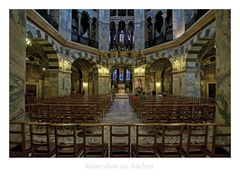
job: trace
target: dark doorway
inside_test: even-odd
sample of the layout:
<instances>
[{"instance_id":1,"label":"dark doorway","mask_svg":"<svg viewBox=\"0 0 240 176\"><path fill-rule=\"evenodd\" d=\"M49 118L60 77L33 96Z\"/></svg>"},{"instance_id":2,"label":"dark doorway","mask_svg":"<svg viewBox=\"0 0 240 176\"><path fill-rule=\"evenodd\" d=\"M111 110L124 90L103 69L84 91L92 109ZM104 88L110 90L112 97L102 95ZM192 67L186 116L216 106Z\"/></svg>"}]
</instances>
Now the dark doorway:
<instances>
[{"instance_id":1,"label":"dark doorway","mask_svg":"<svg viewBox=\"0 0 240 176\"><path fill-rule=\"evenodd\" d=\"M26 87L26 96L29 97L36 97L37 95L37 86L35 85L27 84Z\"/></svg>"},{"instance_id":2,"label":"dark doorway","mask_svg":"<svg viewBox=\"0 0 240 176\"><path fill-rule=\"evenodd\" d=\"M214 83L210 83L212 84L208 84L208 97L211 98L215 98L216 96L216 84Z\"/></svg>"}]
</instances>

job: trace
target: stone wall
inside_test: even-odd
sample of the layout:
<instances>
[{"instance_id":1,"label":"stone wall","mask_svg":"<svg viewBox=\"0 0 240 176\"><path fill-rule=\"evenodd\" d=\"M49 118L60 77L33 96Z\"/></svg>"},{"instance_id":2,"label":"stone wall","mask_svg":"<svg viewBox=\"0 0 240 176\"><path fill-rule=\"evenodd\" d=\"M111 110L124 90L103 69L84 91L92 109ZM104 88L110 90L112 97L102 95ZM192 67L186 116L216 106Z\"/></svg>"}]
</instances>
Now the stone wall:
<instances>
[{"instance_id":1,"label":"stone wall","mask_svg":"<svg viewBox=\"0 0 240 176\"><path fill-rule=\"evenodd\" d=\"M216 109L216 113L215 122L218 123L229 123L231 120L231 92L230 94L231 88L231 52L230 48L231 46L230 41L231 37L230 30L230 25L231 17L230 10L216 10L216 65L216 105L217 103Z\"/></svg>"},{"instance_id":2,"label":"stone wall","mask_svg":"<svg viewBox=\"0 0 240 176\"><path fill-rule=\"evenodd\" d=\"M9 23L10 21L10 44L9 49L10 53L9 62L10 67L9 80L10 86L9 84L10 92L10 121L21 119L25 119L25 80L26 58L26 11L24 10L10 10L9 12L10 18Z\"/></svg>"}]
</instances>

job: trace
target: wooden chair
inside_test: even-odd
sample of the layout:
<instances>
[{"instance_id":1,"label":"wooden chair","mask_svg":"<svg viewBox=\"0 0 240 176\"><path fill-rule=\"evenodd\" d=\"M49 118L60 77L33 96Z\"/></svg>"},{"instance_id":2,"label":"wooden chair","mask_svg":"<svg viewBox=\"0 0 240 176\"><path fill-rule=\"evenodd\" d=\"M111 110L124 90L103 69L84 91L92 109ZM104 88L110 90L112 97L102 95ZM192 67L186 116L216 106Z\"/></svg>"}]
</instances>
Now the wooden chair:
<instances>
[{"instance_id":1,"label":"wooden chair","mask_svg":"<svg viewBox=\"0 0 240 176\"><path fill-rule=\"evenodd\" d=\"M208 143L208 147L207 154L211 157L231 157L231 134L230 125L226 124L217 124L213 126L213 131L212 142L210 143Z\"/></svg>"},{"instance_id":2,"label":"wooden chair","mask_svg":"<svg viewBox=\"0 0 240 176\"><path fill-rule=\"evenodd\" d=\"M37 122L31 122L27 124L31 125L30 126L30 137L32 149L31 152L31 157L50 157L54 155L55 153L55 144L50 139L50 128L49 123Z\"/></svg>"},{"instance_id":3,"label":"wooden chair","mask_svg":"<svg viewBox=\"0 0 240 176\"><path fill-rule=\"evenodd\" d=\"M156 152L156 126L153 126L145 124L136 124L136 143L133 143L131 146L131 156L134 157L157 157Z\"/></svg>"},{"instance_id":4,"label":"wooden chair","mask_svg":"<svg viewBox=\"0 0 240 176\"><path fill-rule=\"evenodd\" d=\"M162 132L162 142L159 144L157 144L157 152L159 156L164 157L181 157L182 155L182 142L183 136L184 124L178 123L180 124L165 124L161 126Z\"/></svg>"},{"instance_id":5,"label":"wooden chair","mask_svg":"<svg viewBox=\"0 0 240 176\"><path fill-rule=\"evenodd\" d=\"M110 125L110 157L130 157L130 125Z\"/></svg>"},{"instance_id":6,"label":"wooden chair","mask_svg":"<svg viewBox=\"0 0 240 176\"><path fill-rule=\"evenodd\" d=\"M10 122L10 157L28 157L30 152L31 152L31 144L30 140L26 140L26 131L25 127L28 126L23 122Z\"/></svg>"},{"instance_id":7,"label":"wooden chair","mask_svg":"<svg viewBox=\"0 0 240 176\"><path fill-rule=\"evenodd\" d=\"M76 131L78 124L52 124L51 126L54 128L55 134L56 155L56 157L76 157L83 156L84 151L84 147L83 142L81 143L77 142L77 135Z\"/></svg>"},{"instance_id":8,"label":"wooden chair","mask_svg":"<svg viewBox=\"0 0 240 176\"><path fill-rule=\"evenodd\" d=\"M187 127L188 128L187 133L187 142L183 144L183 148L182 146L183 151L183 155L186 157L206 157L207 147L208 134L208 130L209 124L188 124Z\"/></svg>"},{"instance_id":9,"label":"wooden chair","mask_svg":"<svg viewBox=\"0 0 240 176\"><path fill-rule=\"evenodd\" d=\"M156 108L155 114L157 119L157 122L162 123L166 123L170 121L171 108L173 108L169 105L160 105L162 106L158 106L154 107Z\"/></svg>"},{"instance_id":10,"label":"wooden chair","mask_svg":"<svg viewBox=\"0 0 240 176\"><path fill-rule=\"evenodd\" d=\"M106 143L104 143L104 125L96 124L81 124L78 126L83 127L84 151L84 157L108 157L108 144Z\"/></svg>"}]
</instances>

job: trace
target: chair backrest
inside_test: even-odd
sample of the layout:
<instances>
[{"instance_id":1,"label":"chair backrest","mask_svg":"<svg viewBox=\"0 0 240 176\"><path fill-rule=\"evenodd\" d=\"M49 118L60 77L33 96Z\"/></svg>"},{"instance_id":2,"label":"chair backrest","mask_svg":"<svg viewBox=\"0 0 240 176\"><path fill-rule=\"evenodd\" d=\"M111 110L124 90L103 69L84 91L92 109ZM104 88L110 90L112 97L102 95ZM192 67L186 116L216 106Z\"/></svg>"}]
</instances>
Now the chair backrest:
<instances>
[{"instance_id":1,"label":"chair backrest","mask_svg":"<svg viewBox=\"0 0 240 176\"><path fill-rule=\"evenodd\" d=\"M130 155L130 125L110 125L110 157L129 157Z\"/></svg>"},{"instance_id":2,"label":"chair backrest","mask_svg":"<svg viewBox=\"0 0 240 176\"><path fill-rule=\"evenodd\" d=\"M184 124L180 124L165 124L161 126L162 130L162 141L161 145L160 156L181 157L179 156L182 156L182 144L183 138Z\"/></svg>"},{"instance_id":3,"label":"chair backrest","mask_svg":"<svg viewBox=\"0 0 240 176\"><path fill-rule=\"evenodd\" d=\"M10 146L9 144L10 150L10 157L27 157L29 154L31 150L30 140L26 140L26 135L27 131L25 128L29 126L25 125L25 122L10 122Z\"/></svg>"},{"instance_id":4,"label":"chair backrest","mask_svg":"<svg viewBox=\"0 0 240 176\"><path fill-rule=\"evenodd\" d=\"M55 152L55 150L54 139L50 140L50 133L51 129L50 128L49 123L37 122L31 122L27 124L31 125L30 126L30 137L32 149L31 154L32 157L52 157Z\"/></svg>"},{"instance_id":5,"label":"chair backrest","mask_svg":"<svg viewBox=\"0 0 240 176\"><path fill-rule=\"evenodd\" d=\"M188 156L199 157L205 157L206 155L207 150L208 134L208 129L210 124L188 124L187 127L188 127L187 138L187 142L186 147L184 153L185 156L190 157Z\"/></svg>"},{"instance_id":6,"label":"chair backrest","mask_svg":"<svg viewBox=\"0 0 240 176\"><path fill-rule=\"evenodd\" d=\"M230 125L228 124L215 124L213 129L212 146L212 150L210 156L215 157L230 157L231 155L231 132Z\"/></svg>"},{"instance_id":7,"label":"chair backrest","mask_svg":"<svg viewBox=\"0 0 240 176\"><path fill-rule=\"evenodd\" d=\"M149 124L149 125L140 124L136 124L136 148L135 155L138 157L156 157L156 144L157 140L156 135L156 126L154 125Z\"/></svg>"},{"instance_id":8,"label":"chair backrest","mask_svg":"<svg viewBox=\"0 0 240 176\"><path fill-rule=\"evenodd\" d=\"M104 142L104 125L98 124L80 124L79 126L83 128L83 132L84 148L84 156L87 157L104 157L108 156L108 153L107 146Z\"/></svg>"},{"instance_id":9,"label":"chair backrest","mask_svg":"<svg viewBox=\"0 0 240 176\"><path fill-rule=\"evenodd\" d=\"M71 124L67 123L69 124L54 124L50 125L54 128L55 133L55 137L56 153L56 157L77 157L82 155L83 153L83 140L81 141L77 141L77 131L76 131L78 124Z\"/></svg>"}]
</instances>

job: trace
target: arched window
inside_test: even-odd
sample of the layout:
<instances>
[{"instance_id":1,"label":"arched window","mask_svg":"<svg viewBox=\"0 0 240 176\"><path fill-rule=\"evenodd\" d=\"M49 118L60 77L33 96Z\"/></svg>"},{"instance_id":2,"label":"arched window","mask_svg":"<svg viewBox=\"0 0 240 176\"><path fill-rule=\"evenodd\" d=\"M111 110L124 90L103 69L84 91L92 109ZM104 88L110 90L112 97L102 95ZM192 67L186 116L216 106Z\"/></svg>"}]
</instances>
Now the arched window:
<instances>
[{"instance_id":1,"label":"arched window","mask_svg":"<svg viewBox=\"0 0 240 176\"><path fill-rule=\"evenodd\" d=\"M120 70L119 76L119 80L122 81L124 80L124 69L122 67Z\"/></svg>"},{"instance_id":2,"label":"arched window","mask_svg":"<svg viewBox=\"0 0 240 176\"><path fill-rule=\"evenodd\" d=\"M113 72L113 76L112 74L113 80L117 80L117 70L116 68Z\"/></svg>"},{"instance_id":3,"label":"arched window","mask_svg":"<svg viewBox=\"0 0 240 176\"><path fill-rule=\"evenodd\" d=\"M131 80L131 73L127 68L126 71L126 80Z\"/></svg>"}]
</instances>

